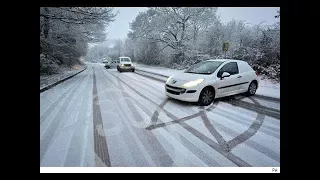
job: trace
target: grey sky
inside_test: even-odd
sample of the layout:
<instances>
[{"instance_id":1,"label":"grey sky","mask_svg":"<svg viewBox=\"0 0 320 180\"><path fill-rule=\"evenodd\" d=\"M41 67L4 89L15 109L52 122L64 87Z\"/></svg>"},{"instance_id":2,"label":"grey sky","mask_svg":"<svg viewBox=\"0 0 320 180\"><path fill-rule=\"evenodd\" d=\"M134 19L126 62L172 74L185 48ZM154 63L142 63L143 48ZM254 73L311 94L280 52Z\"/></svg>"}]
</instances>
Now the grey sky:
<instances>
[{"instance_id":1,"label":"grey sky","mask_svg":"<svg viewBox=\"0 0 320 180\"><path fill-rule=\"evenodd\" d=\"M107 38L110 39L122 39L126 38L128 32L130 28L129 25L130 21L131 23L139 13L139 12L146 11L147 9L147 7L115 7L114 9L115 13L117 11L119 11L119 13L116 17L114 22L110 23L110 25L106 29L108 33Z\"/></svg>"},{"instance_id":2,"label":"grey sky","mask_svg":"<svg viewBox=\"0 0 320 180\"><path fill-rule=\"evenodd\" d=\"M248 23L251 23L253 26L254 24L258 24L262 21L265 21L265 24L268 25L272 24L280 20L273 17L277 14L277 10L281 9L278 7L220 7L222 8L218 8L218 13L223 23L228 22L232 20L232 19L239 20L244 20Z\"/></svg>"},{"instance_id":3,"label":"grey sky","mask_svg":"<svg viewBox=\"0 0 320 180\"><path fill-rule=\"evenodd\" d=\"M248 23L257 24L262 21L265 21L265 24L273 24L278 20L274 18L279 7L223 7L219 7L218 10L218 14L223 22L225 23L232 20L233 18L236 20L244 20ZM120 13L116 16L116 20L110 24L107 28L108 35L107 39L122 39L126 38L128 30L130 30L129 23L133 21L140 11L141 12L147 10L147 7L115 7L114 10Z\"/></svg>"}]
</instances>

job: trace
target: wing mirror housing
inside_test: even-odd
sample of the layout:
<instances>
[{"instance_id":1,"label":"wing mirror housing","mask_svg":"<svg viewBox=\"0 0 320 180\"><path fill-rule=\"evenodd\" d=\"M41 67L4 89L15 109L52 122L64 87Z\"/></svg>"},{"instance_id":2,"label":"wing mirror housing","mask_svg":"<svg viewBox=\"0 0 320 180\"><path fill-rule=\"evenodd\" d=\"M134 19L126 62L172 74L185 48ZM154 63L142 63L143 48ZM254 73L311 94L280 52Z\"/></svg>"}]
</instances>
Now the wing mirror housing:
<instances>
[{"instance_id":1,"label":"wing mirror housing","mask_svg":"<svg viewBox=\"0 0 320 180\"><path fill-rule=\"evenodd\" d=\"M230 75L231 74L227 72L223 72L221 76L221 80L226 77L229 77Z\"/></svg>"}]
</instances>

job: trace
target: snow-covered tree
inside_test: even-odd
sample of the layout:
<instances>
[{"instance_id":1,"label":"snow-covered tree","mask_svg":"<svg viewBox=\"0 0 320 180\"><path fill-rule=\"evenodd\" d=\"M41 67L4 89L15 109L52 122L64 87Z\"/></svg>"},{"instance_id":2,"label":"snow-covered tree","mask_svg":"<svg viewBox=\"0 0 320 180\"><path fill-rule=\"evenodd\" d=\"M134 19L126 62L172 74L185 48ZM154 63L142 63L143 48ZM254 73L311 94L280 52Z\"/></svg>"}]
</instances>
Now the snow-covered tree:
<instances>
[{"instance_id":1,"label":"snow-covered tree","mask_svg":"<svg viewBox=\"0 0 320 180\"><path fill-rule=\"evenodd\" d=\"M79 58L86 55L88 46L87 45L88 43L101 42L106 39L105 27L112 21L113 21L116 14L112 12L113 8L91 7L40 7L40 53L44 58L40 58L40 72L51 67L46 67L46 64L69 65L69 66L79 62ZM48 63L43 61L50 61Z\"/></svg>"},{"instance_id":2,"label":"snow-covered tree","mask_svg":"<svg viewBox=\"0 0 320 180\"><path fill-rule=\"evenodd\" d=\"M176 68L184 68L202 60L213 58L224 58L224 53L221 48L224 42L229 42L229 48L226 54L227 58L232 58L246 61L255 67L272 67L276 72L280 72L279 66L280 58L280 23L278 22L273 25L265 26L262 21L260 24L251 26L244 21L239 21L233 20L222 24L220 17L216 16L217 8L195 7L156 7L140 13L130 25L131 30L128 34L128 38L131 42L130 50L137 61L148 64L159 64ZM259 72L264 72L264 70L259 70ZM265 70L267 75L269 70ZM275 17L280 20L279 16ZM124 47L129 49L129 46Z\"/></svg>"},{"instance_id":3,"label":"snow-covered tree","mask_svg":"<svg viewBox=\"0 0 320 180\"><path fill-rule=\"evenodd\" d=\"M198 39L199 31L204 30L208 27L210 27L214 21L217 8L189 7L158 7L156 8L150 8L145 12L140 13L136 18L130 25L132 31L128 35L129 38L137 40L138 39L143 39L146 43L145 51L149 50L148 46L152 43L154 47L155 46L159 47L160 51L156 51L153 53L160 53L164 49L168 47L173 49L172 60L175 63L181 63L186 60L185 53L187 51L194 48L192 44Z\"/></svg>"}]
</instances>

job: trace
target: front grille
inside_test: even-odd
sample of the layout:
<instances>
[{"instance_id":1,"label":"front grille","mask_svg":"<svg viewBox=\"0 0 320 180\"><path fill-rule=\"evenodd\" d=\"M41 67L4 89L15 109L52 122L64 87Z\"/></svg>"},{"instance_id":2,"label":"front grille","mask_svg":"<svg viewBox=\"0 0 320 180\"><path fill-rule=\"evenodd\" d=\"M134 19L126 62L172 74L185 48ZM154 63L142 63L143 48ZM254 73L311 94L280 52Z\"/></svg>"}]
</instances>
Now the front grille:
<instances>
[{"instance_id":1,"label":"front grille","mask_svg":"<svg viewBox=\"0 0 320 180\"><path fill-rule=\"evenodd\" d=\"M130 64L124 64L124 66L128 66L127 67L132 65Z\"/></svg>"},{"instance_id":2,"label":"front grille","mask_svg":"<svg viewBox=\"0 0 320 180\"><path fill-rule=\"evenodd\" d=\"M176 87L174 87L166 84L166 91L172 94L178 95L183 94L186 90L187 89Z\"/></svg>"},{"instance_id":3,"label":"front grille","mask_svg":"<svg viewBox=\"0 0 320 180\"><path fill-rule=\"evenodd\" d=\"M168 89L166 89L167 92L175 95L180 95L180 92L176 92Z\"/></svg>"}]
</instances>

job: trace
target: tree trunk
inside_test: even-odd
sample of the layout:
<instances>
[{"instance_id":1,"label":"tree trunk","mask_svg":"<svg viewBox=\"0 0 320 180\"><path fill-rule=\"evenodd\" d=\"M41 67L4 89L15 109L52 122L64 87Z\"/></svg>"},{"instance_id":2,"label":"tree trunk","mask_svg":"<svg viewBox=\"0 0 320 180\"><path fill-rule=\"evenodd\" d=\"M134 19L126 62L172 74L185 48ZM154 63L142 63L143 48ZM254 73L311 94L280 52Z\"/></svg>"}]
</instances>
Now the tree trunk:
<instances>
[{"instance_id":1,"label":"tree trunk","mask_svg":"<svg viewBox=\"0 0 320 180\"><path fill-rule=\"evenodd\" d=\"M193 43L195 43L196 35L196 27L194 25L194 30L193 39Z\"/></svg>"},{"instance_id":2,"label":"tree trunk","mask_svg":"<svg viewBox=\"0 0 320 180\"><path fill-rule=\"evenodd\" d=\"M182 27L182 33L179 43L180 54L181 53L180 55L182 56L181 61L182 64L184 61L184 57L185 53L184 52L184 48L182 48L182 42L184 38L185 32L185 23L183 20ZM182 49L182 52L181 50Z\"/></svg>"},{"instance_id":3,"label":"tree trunk","mask_svg":"<svg viewBox=\"0 0 320 180\"><path fill-rule=\"evenodd\" d=\"M49 27L49 21L48 17L45 16L44 19L44 28L43 33L44 31L44 37L47 38L48 37ZM48 14L49 14L49 12L48 8L44 8L45 13Z\"/></svg>"}]
</instances>

